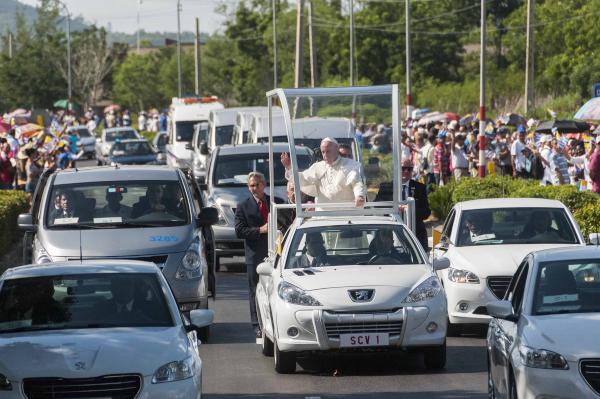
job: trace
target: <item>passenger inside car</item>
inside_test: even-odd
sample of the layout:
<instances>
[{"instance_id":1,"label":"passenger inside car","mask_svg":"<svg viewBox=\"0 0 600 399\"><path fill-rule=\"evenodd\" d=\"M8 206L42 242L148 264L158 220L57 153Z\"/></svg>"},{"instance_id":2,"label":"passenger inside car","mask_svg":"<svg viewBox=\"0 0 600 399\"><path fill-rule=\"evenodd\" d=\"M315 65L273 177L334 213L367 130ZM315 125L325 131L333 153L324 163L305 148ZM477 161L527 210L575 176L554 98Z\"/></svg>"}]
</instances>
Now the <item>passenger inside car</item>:
<instances>
[{"instance_id":1,"label":"passenger inside car","mask_svg":"<svg viewBox=\"0 0 600 399\"><path fill-rule=\"evenodd\" d=\"M152 184L154 185L149 185L145 196L139 198L138 202L134 204L132 208L131 217L135 219L145 215L154 213L159 212L164 212L166 208L163 202L164 190L162 186L158 184Z\"/></svg>"},{"instance_id":2,"label":"passenger inside car","mask_svg":"<svg viewBox=\"0 0 600 399\"><path fill-rule=\"evenodd\" d=\"M552 221L553 223L552 215L546 210L533 211L529 221L521 234L521 238L526 238L532 242L550 242L562 239L561 238L557 230L552 227Z\"/></svg>"},{"instance_id":3,"label":"passenger inside car","mask_svg":"<svg viewBox=\"0 0 600 399\"><path fill-rule=\"evenodd\" d=\"M115 187L108 187L105 198L107 202L105 206L100 209L96 212L96 217L120 217L124 219L129 218L132 212L132 208L121 203L123 196L121 192Z\"/></svg>"},{"instance_id":4,"label":"passenger inside car","mask_svg":"<svg viewBox=\"0 0 600 399\"><path fill-rule=\"evenodd\" d=\"M291 267L294 268L320 267L330 265L322 234L314 231L313 233L306 234L305 252L301 255L292 260Z\"/></svg>"},{"instance_id":5,"label":"passenger inside car","mask_svg":"<svg viewBox=\"0 0 600 399\"><path fill-rule=\"evenodd\" d=\"M55 225L57 219L71 218L75 216L74 211L71 200L71 196L68 192L64 191L65 192L58 192L55 197L55 204L54 209L51 210L49 218Z\"/></svg>"},{"instance_id":6,"label":"passenger inside car","mask_svg":"<svg viewBox=\"0 0 600 399\"><path fill-rule=\"evenodd\" d=\"M375 234L374 238L369 245L369 259L366 264L387 264L412 263L409 255L405 253L401 253L398 249L394 247L394 242L393 231L385 229L379 229Z\"/></svg>"}]
</instances>

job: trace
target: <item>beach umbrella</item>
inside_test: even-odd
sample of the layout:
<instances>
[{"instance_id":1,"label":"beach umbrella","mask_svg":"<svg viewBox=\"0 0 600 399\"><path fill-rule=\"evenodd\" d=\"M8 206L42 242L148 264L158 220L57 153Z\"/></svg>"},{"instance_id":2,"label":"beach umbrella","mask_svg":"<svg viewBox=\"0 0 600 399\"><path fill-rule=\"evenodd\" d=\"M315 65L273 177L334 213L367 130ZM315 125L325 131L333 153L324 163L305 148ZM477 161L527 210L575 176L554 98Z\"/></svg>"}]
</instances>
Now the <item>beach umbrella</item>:
<instances>
[{"instance_id":1,"label":"beach umbrella","mask_svg":"<svg viewBox=\"0 0 600 399\"><path fill-rule=\"evenodd\" d=\"M585 122L578 121L572 120L554 120L550 121L544 121L540 123L536 129L536 133L540 133L551 134L554 128L560 133L580 133L585 132L589 130L589 125Z\"/></svg>"},{"instance_id":2,"label":"beach umbrella","mask_svg":"<svg viewBox=\"0 0 600 399\"><path fill-rule=\"evenodd\" d=\"M596 97L591 99L584 104L574 115L574 119L585 120L600 120L600 97Z\"/></svg>"},{"instance_id":3,"label":"beach umbrella","mask_svg":"<svg viewBox=\"0 0 600 399\"><path fill-rule=\"evenodd\" d=\"M499 118L500 122L505 125L516 126L514 127L521 125L525 126L527 122L527 120L522 116L515 113L509 113L503 115Z\"/></svg>"},{"instance_id":4,"label":"beach umbrella","mask_svg":"<svg viewBox=\"0 0 600 399\"><path fill-rule=\"evenodd\" d=\"M104 108L104 113L108 113L111 111L115 111L115 112L120 110L121 108L119 105L115 104L111 104Z\"/></svg>"}]
</instances>

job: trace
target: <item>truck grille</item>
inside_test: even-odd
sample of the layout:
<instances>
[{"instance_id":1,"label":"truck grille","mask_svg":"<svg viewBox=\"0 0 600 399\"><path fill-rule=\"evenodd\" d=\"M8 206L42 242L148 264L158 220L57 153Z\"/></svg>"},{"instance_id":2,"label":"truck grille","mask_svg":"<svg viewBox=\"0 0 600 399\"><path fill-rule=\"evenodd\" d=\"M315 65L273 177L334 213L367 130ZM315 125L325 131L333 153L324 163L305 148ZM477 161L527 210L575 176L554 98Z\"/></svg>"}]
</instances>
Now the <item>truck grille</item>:
<instances>
[{"instance_id":1,"label":"truck grille","mask_svg":"<svg viewBox=\"0 0 600 399\"><path fill-rule=\"evenodd\" d=\"M488 286L494 295L499 299L503 299L512 279L512 276L491 276L487 278L487 282Z\"/></svg>"},{"instance_id":2,"label":"truck grille","mask_svg":"<svg viewBox=\"0 0 600 399\"><path fill-rule=\"evenodd\" d=\"M600 359L589 359L587 360L582 360L580 363L580 371L585 380L596 393L596 394L600 395Z\"/></svg>"},{"instance_id":3,"label":"truck grille","mask_svg":"<svg viewBox=\"0 0 600 399\"><path fill-rule=\"evenodd\" d=\"M57 378L35 378L25 379L23 385L25 396L29 399L65 399L100 398L123 399L131 399L135 398L141 387L141 377L137 375L110 375L93 378L79 378L75 379Z\"/></svg>"},{"instance_id":4,"label":"truck grille","mask_svg":"<svg viewBox=\"0 0 600 399\"><path fill-rule=\"evenodd\" d=\"M323 319L328 338L339 339L340 334L355 334L378 333L388 333L391 335L399 335L402 333L403 321L403 313L401 308L397 311L392 313L379 313L375 311L371 313L359 312L361 313L344 313L323 311Z\"/></svg>"}]
</instances>

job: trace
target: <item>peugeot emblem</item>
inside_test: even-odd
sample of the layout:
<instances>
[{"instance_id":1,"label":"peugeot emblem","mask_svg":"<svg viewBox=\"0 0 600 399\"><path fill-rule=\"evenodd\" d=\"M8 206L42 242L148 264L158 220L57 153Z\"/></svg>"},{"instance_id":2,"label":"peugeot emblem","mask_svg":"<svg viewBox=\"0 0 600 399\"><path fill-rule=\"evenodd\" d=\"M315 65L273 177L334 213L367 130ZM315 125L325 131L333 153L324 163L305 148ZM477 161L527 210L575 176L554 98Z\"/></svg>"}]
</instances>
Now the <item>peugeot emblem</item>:
<instances>
[{"instance_id":1,"label":"peugeot emblem","mask_svg":"<svg viewBox=\"0 0 600 399\"><path fill-rule=\"evenodd\" d=\"M86 368L86 363L82 361L79 361L74 364L75 369L78 370L85 370Z\"/></svg>"},{"instance_id":2,"label":"peugeot emblem","mask_svg":"<svg viewBox=\"0 0 600 399\"><path fill-rule=\"evenodd\" d=\"M353 302L369 302L373 299L375 290L373 289L359 289L357 290L348 290L349 295L350 297Z\"/></svg>"}]
</instances>

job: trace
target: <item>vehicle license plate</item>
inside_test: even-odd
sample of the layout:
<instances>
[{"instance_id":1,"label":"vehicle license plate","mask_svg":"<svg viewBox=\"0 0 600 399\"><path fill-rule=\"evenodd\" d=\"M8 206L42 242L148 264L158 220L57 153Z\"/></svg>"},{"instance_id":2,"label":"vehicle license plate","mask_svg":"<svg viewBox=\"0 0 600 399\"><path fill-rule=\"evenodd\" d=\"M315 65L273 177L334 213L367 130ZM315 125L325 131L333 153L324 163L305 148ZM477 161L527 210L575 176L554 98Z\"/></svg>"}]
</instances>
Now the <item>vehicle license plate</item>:
<instances>
[{"instance_id":1,"label":"vehicle license plate","mask_svg":"<svg viewBox=\"0 0 600 399\"><path fill-rule=\"evenodd\" d=\"M370 334L340 334L340 347L361 347L384 346L389 346L389 333L372 333Z\"/></svg>"}]
</instances>

